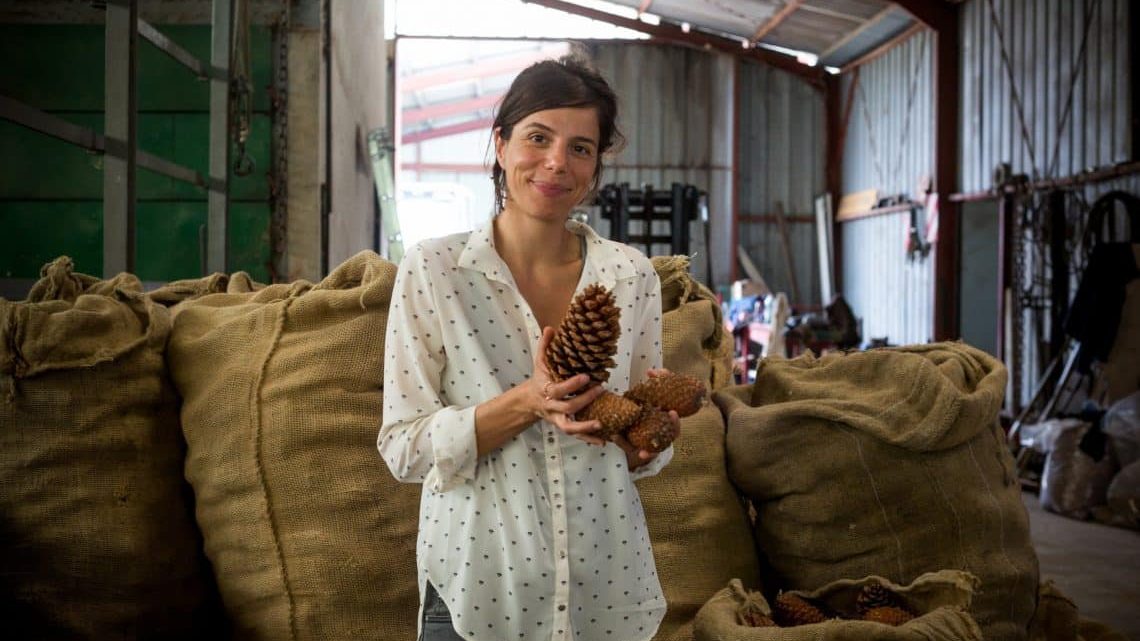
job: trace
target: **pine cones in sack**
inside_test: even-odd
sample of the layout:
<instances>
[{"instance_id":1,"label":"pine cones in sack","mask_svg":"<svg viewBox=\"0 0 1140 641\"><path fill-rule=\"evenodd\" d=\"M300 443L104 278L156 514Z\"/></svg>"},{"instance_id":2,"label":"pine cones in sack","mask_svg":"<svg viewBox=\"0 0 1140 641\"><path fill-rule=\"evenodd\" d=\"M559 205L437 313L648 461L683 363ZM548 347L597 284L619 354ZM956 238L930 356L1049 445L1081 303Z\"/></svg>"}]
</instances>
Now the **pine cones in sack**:
<instances>
[{"instance_id":1,"label":"pine cones in sack","mask_svg":"<svg viewBox=\"0 0 1140 641\"><path fill-rule=\"evenodd\" d=\"M900 607L888 606L882 606L869 609L863 616L863 620L876 622L894 626L901 625L915 618L910 612Z\"/></svg>"},{"instance_id":2,"label":"pine cones in sack","mask_svg":"<svg viewBox=\"0 0 1140 641\"><path fill-rule=\"evenodd\" d=\"M825 622L830 618L820 608L803 598L792 593L780 593L777 598L773 610L773 618L780 627L790 627Z\"/></svg>"},{"instance_id":3,"label":"pine cones in sack","mask_svg":"<svg viewBox=\"0 0 1140 641\"><path fill-rule=\"evenodd\" d=\"M609 371L615 364L612 358L616 352L620 329L620 312L612 292L599 284L591 284L572 300L570 307L546 350L547 364L555 380L565 380L582 373L588 374L594 383L603 383L609 379Z\"/></svg>"},{"instance_id":4,"label":"pine cones in sack","mask_svg":"<svg viewBox=\"0 0 1140 641\"><path fill-rule=\"evenodd\" d=\"M862 588L856 599L856 611L861 616L865 616L867 612L873 609L883 607L892 607L906 609L900 597L884 586L878 583L869 583Z\"/></svg>"}]
</instances>

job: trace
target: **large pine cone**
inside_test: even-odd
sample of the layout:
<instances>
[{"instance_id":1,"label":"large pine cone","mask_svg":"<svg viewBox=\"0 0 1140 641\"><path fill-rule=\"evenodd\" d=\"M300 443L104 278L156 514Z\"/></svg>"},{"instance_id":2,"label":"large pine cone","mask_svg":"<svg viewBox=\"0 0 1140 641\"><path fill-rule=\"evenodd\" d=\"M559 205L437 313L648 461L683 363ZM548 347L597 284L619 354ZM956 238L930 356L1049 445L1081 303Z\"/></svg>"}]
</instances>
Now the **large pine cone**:
<instances>
[{"instance_id":1,"label":"large pine cone","mask_svg":"<svg viewBox=\"0 0 1140 641\"><path fill-rule=\"evenodd\" d=\"M626 393L626 397L638 402L666 411L675 410L682 419L695 413L703 406L707 392L705 385L697 379L689 376L670 372L661 376L651 377L633 387Z\"/></svg>"},{"instance_id":2,"label":"large pine cone","mask_svg":"<svg viewBox=\"0 0 1140 641\"><path fill-rule=\"evenodd\" d=\"M884 586L878 583L869 583L863 587L856 600L856 610L860 616L864 616L871 609L883 607L892 607L906 610L905 606L899 596Z\"/></svg>"},{"instance_id":3,"label":"large pine cone","mask_svg":"<svg viewBox=\"0 0 1140 641\"><path fill-rule=\"evenodd\" d=\"M791 627L816 623L821 623L827 621L829 617L819 608L801 597L790 593L780 593L777 598L773 612L773 617L780 627Z\"/></svg>"},{"instance_id":4,"label":"large pine cone","mask_svg":"<svg viewBox=\"0 0 1140 641\"><path fill-rule=\"evenodd\" d=\"M582 373L588 374L594 383L603 383L609 379L609 371L615 364L612 358L616 352L620 329L620 311L611 292L600 284L591 284L575 297L546 351L547 364L555 380L565 380Z\"/></svg>"}]
</instances>

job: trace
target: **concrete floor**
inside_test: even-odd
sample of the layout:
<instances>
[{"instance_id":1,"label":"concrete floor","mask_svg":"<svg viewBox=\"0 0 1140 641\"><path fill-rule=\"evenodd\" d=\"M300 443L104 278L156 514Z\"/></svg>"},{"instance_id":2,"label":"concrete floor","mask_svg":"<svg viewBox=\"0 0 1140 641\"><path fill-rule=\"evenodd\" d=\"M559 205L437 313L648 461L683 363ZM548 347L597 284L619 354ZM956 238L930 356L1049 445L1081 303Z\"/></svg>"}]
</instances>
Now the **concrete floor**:
<instances>
[{"instance_id":1,"label":"concrete floor","mask_svg":"<svg viewBox=\"0 0 1140 641\"><path fill-rule=\"evenodd\" d=\"M1140 532L1071 519L1045 511L1034 494L1024 493L1023 499L1030 516L1031 537L1039 557L1041 580L1052 579L1058 588L1076 603L1082 617L1095 620L1110 626L1133 641L1140 641Z\"/></svg>"}]
</instances>

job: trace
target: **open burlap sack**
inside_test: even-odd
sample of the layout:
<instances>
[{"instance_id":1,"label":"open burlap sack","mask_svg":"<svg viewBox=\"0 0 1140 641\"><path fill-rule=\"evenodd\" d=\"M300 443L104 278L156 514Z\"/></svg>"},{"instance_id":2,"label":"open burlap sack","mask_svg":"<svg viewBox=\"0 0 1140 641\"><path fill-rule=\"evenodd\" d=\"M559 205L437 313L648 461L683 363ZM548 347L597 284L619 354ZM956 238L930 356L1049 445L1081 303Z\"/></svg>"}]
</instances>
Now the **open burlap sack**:
<instances>
[{"instance_id":1,"label":"open burlap sack","mask_svg":"<svg viewBox=\"0 0 1140 641\"><path fill-rule=\"evenodd\" d=\"M990 641L1023 641L1037 602L1038 569L1013 461L997 421L1007 375L1001 364L985 353L961 343L942 343L857 353L763 361L755 385L726 388L713 397L728 417L728 458L730 478L750 497L758 512L755 532L760 545L783 587L805 590L847 577L880 575L902 585L927 572L950 568L972 573L982 581L970 611Z\"/></svg>"},{"instance_id":2,"label":"open burlap sack","mask_svg":"<svg viewBox=\"0 0 1140 641\"><path fill-rule=\"evenodd\" d=\"M815 600L846 616L855 616L855 602L863 587L870 583L882 584L898 595L909 610L916 613L916 618L897 627L860 620L834 619L821 623L790 627L751 627L741 624L739 613L743 607L755 608L769 616L772 608L762 594L747 591L736 578L707 603L696 616L695 641L983 641L982 632L968 611L977 582L976 577L960 571L945 570L921 575L908 585L902 586L880 577L868 577L857 580L843 579L811 591L788 591L793 594Z\"/></svg>"},{"instance_id":3,"label":"open burlap sack","mask_svg":"<svg viewBox=\"0 0 1140 641\"><path fill-rule=\"evenodd\" d=\"M659 256L651 259L661 281L662 291L662 336L665 368L703 380L713 390L725 385L724 341L731 342L723 327L721 311L715 295L707 288L692 278L688 271L689 259L685 256Z\"/></svg>"},{"instance_id":4,"label":"open burlap sack","mask_svg":"<svg viewBox=\"0 0 1140 641\"><path fill-rule=\"evenodd\" d=\"M658 475L637 482L646 515L658 571L668 605L668 612L656 639L691 639L691 621L700 607L732 577L741 577L751 585L758 583L756 557L747 518L725 468L725 422L718 409L711 404L683 421L680 436L674 443L674 459ZM680 291L670 297L663 296L663 352L665 368L711 382L712 365L703 346L714 333L723 331L711 312L708 299L691 300ZM687 273L666 272L661 275L666 287L689 277ZM684 260L682 269L687 269L687 257L678 257Z\"/></svg>"},{"instance_id":5,"label":"open burlap sack","mask_svg":"<svg viewBox=\"0 0 1140 641\"><path fill-rule=\"evenodd\" d=\"M278 641L305 639L397 640L415 638L418 597L414 560L420 487L394 481L374 449L381 418L385 327L396 267L369 251L351 258L318 284L271 285L250 293L209 295L180 305L169 347L170 368L184 401L182 419L189 450L185 471L195 491L197 515L228 613L240 638Z\"/></svg>"},{"instance_id":6,"label":"open burlap sack","mask_svg":"<svg viewBox=\"0 0 1140 641\"><path fill-rule=\"evenodd\" d=\"M163 352L170 329L169 313L143 296L138 279L126 273L109 282L73 272L73 262L64 256L47 266L35 288L36 302L0 302L0 608L5 639L198 639L219 637L220 611L182 471L185 450L178 422L178 402L164 365Z\"/></svg>"}]
</instances>

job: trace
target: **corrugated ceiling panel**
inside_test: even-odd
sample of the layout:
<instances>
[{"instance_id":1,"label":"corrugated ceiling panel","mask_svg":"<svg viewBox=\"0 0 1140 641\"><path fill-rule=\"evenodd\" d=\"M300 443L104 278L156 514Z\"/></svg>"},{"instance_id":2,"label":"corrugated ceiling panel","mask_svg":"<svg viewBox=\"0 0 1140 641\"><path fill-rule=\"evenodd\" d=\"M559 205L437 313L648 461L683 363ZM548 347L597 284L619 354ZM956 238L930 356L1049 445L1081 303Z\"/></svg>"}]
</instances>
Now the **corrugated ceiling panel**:
<instances>
[{"instance_id":1,"label":"corrugated ceiling panel","mask_svg":"<svg viewBox=\"0 0 1140 641\"><path fill-rule=\"evenodd\" d=\"M991 188L993 169L1001 162L1010 162L1014 172L1042 178L1066 176L1091 168L1130 160L1130 77L1128 43L1128 0L1103 0L1079 3L1066 0L992 0L996 23L990 9L990 0L975 0L962 6L962 143L960 189L969 192ZM1008 68L1002 56L1003 45L1009 61ZM1093 10L1086 21L1086 7ZM1081 59L1082 42L1086 51Z\"/></svg>"},{"instance_id":2,"label":"corrugated ceiling panel","mask_svg":"<svg viewBox=\"0 0 1140 641\"><path fill-rule=\"evenodd\" d=\"M824 107L822 94L789 74L763 65L742 62L740 73L740 147L739 206L741 215L767 215L773 213L776 202L781 203L787 215L812 215L814 198L824 190ZM742 221L738 230L738 239L771 287L791 294L791 282L778 225L771 223L747 223ZM815 224L788 222L789 247L800 292L801 303L819 303L818 265Z\"/></svg>"}]
</instances>

